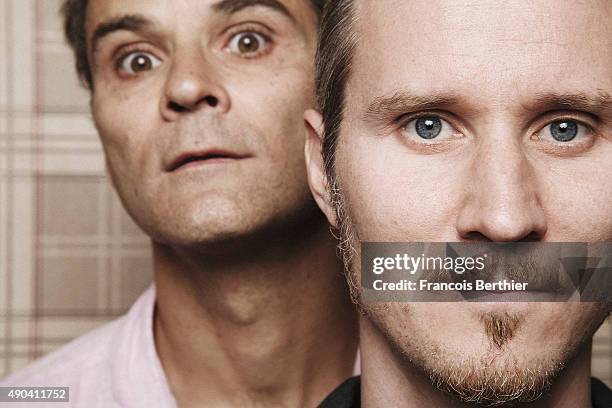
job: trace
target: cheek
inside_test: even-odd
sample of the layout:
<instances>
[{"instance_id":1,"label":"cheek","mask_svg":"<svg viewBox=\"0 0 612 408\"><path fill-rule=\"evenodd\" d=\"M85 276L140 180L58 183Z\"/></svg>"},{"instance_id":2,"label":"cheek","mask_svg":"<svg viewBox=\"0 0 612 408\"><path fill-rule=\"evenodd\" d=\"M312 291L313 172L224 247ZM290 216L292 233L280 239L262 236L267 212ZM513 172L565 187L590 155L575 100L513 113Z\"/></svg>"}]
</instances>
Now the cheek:
<instances>
[{"instance_id":1,"label":"cheek","mask_svg":"<svg viewBox=\"0 0 612 408\"><path fill-rule=\"evenodd\" d=\"M546 193L542 200L548 220L549 239L553 241L612 241L612 176L612 161L599 160L599 156L595 155L570 162L559 164L558 168L552 167L543 175L543 183ZM605 154L612 158L612 149Z\"/></svg>"},{"instance_id":2,"label":"cheek","mask_svg":"<svg viewBox=\"0 0 612 408\"><path fill-rule=\"evenodd\" d=\"M300 172L305 173L303 151L305 133L303 123L303 114L305 110L313 106L311 76L302 69L291 69L270 76L267 80L247 81L242 80L233 82L229 90L232 100L232 109L235 115L239 116L244 126L248 128L248 133L261 136L256 140L252 140L250 144L257 149L260 156L264 156L274 164L279 165L281 173L299 167Z\"/></svg>"},{"instance_id":3,"label":"cheek","mask_svg":"<svg viewBox=\"0 0 612 408\"><path fill-rule=\"evenodd\" d=\"M441 156L410 154L405 147L391 136L381 138L347 134L339 140L336 153L336 171L353 226L360 240L383 241L431 241L443 239L453 239L457 208L463 200L464 191L461 187L467 168L466 163L460 160L448 160ZM350 143L344 141L351 137Z\"/></svg>"},{"instance_id":4,"label":"cheek","mask_svg":"<svg viewBox=\"0 0 612 408\"><path fill-rule=\"evenodd\" d=\"M95 91L100 93L94 96L92 107L94 121L102 142L110 168L109 170L115 174L134 174L150 166L152 161L156 156L154 147L155 139L150 137L159 126L156 98L150 97L129 98L124 91L112 94Z\"/></svg>"},{"instance_id":5,"label":"cheek","mask_svg":"<svg viewBox=\"0 0 612 408\"><path fill-rule=\"evenodd\" d=\"M591 337L608 314L609 308L605 303L594 303L568 302L566 303L539 303L536 310L525 320L521 338L523 342L537 346L547 347L553 350L569 350L573 349L586 339Z\"/></svg>"}]
</instances>

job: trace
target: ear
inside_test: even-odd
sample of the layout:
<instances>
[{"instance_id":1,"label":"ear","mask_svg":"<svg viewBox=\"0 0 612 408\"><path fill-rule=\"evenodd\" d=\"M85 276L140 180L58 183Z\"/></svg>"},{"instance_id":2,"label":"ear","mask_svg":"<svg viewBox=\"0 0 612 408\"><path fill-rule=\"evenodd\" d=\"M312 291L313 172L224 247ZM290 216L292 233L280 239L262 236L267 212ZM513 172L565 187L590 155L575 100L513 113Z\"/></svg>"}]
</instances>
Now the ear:
<instances>
[{"instance_id":1,"label":"ear","mask_svg":"<svg viewBox=\"0 0 612 408\"><path fill-rule=\"evenodd\" d=\"M309 187L313 196L319 207L325 215L332 226L337 227L336 213L331 203L329 192L329 184L322 155L322 150L324 131L324 126L321 114L314 110L307 110L304 114L304 122L306 130L305 151L305 156Z\"/></svg>"}]
</instances>

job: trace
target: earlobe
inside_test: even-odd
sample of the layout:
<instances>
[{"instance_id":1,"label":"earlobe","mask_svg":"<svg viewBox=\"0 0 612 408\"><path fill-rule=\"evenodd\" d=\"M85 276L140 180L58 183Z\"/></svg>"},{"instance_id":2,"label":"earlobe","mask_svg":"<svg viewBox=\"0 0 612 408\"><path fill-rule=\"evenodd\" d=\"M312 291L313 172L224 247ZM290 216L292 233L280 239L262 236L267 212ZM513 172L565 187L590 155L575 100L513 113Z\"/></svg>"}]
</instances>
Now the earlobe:
<instances>
[{"instance_id":1,"label":"earlobe","mask_svg":"<svg viewBox=\"0 0 612 408\"><path fill-rule=\"evenodd\" d=\"M329 222L333 227L337 227L336 216L329 196L328 183L324 162L322 155L322 146L324 134L324 126L321 114L314 110L307 110L304 114L304 123L306 132L305 147L305 156L309 187L314 198L320 208L327 218Z\"/></svg>"}]
</instances>

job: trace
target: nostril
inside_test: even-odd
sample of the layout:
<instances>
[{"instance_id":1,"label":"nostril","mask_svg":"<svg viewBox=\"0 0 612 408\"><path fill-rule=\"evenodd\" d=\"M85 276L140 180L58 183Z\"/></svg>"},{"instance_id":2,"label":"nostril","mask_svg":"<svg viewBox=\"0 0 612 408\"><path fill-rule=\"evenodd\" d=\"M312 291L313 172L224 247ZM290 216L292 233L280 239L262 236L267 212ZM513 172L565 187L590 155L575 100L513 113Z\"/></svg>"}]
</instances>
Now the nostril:
<instances>
[{"instance_id":1,"label":"nostril","mask_svg":"<svg viewBox=\"0 0 612 408\"><path fill-rule=\"evenodd\" d=\"M211 95L207 96L204 99L208 105L212 107L216 107L217 106L219 101L217 100L219 99L214 96Z\"/></svg>"},{"instance_id":2,"label":"nostril","mask_svg":"<svg viewBox=\"0 0 612 408\"><path fill-rule=\"evenodd\" d=\"M200 107L204 107L204 105L214 108L218 106L220 100L215 96L209 95L199 99L197 102L191 103L184 103L180 101L178 102L175 100L171 100L167 102L167 109L174 112L179 113L184 113L188 112L195 111Z\"/></svg>"},{"instance_id":3,"label":"nostril","mask_svg":"<svg viewBox=\"0 0 612 408\"><path fill-rule=\"evenodd\" d=\"M171 110L179 113L188 111L189 110L185 107L175 102L171 101L169 102L168 103L168 108Z\"/></svg>"},{"instance_id":4,"label":"nostril","mask_svg":"<svg viewBox=\"0 0 612 408\"><path fill-rule=\"evenodd\" d=\"M542 240L542 234L538 232L534 231L532 232L520 240L523 242L538 242Z\"/></svg>"}]
</instances>

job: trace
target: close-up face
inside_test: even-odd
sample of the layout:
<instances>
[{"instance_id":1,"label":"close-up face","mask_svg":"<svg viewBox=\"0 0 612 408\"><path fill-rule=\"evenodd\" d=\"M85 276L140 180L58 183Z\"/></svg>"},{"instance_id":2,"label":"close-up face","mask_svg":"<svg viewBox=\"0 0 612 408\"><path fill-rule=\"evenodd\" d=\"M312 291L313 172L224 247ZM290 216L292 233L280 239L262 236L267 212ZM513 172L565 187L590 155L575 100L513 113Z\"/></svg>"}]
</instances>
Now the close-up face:
<instances>
[{"instance_id":1,"label":"close-up face","mask_svg":"<svg viewBox=\"0 0 612 408\"><path fill-rule=\"evenodd\" d=\"M309 1L299 0L238 1L234 0L129 0L113 1L93 0L88 2L86 17L86 39L92 75L92 111L105 151L108 170L126 208L139 225L155 240L166 244L189 245L216 242L274 227L274 223L291 220L302 212L312 210L304 169L302 112L313 105L312 64L315 49L318 17Z\"/></svg>"},{"instance_id":2,"label":"close-up face","mask_svg":"<svg viewBox=\"0 0 612 408\"><path fill-rule=\"evenodd\" d=\"M356 40L344 97L344 113L327 186L323 181L321 160L309 161L311 188L331 222L342 230L357 256L350 266L349 276L358 287L360 279L359 241L398 242L514 241L571 242L612 241L612 24L612 2L603 0L585 2L540 0L499 2L443 0L355 1L352 30ZM523 386L544 384L566 365L608 314L607 304L573 303L413 303L361 304L362 309L395 350L466 400L527 399L536 395L521 394ZM305 114L310 126L322 136L321 117L312 112ZM333 198L326 193L335 182Z\"/></svg>"}]
</instances>

